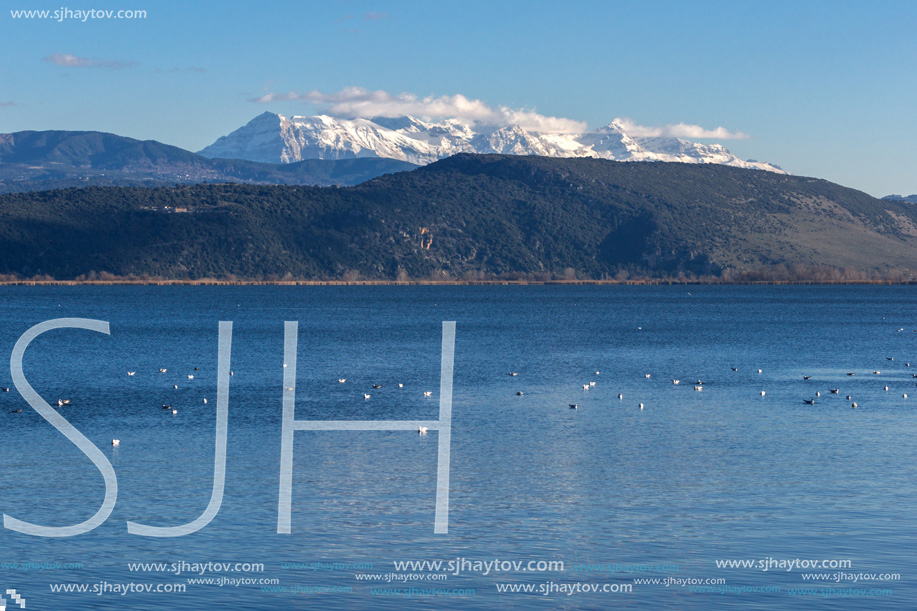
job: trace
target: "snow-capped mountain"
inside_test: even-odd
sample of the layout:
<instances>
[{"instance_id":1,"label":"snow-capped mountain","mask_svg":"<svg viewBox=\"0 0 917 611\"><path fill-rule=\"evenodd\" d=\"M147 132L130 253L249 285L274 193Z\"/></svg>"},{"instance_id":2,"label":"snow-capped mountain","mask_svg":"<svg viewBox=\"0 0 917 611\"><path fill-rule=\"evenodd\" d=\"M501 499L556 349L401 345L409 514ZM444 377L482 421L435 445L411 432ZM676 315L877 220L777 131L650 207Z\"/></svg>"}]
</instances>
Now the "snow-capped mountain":
<instances>
[{"instance_id":1,"label":"snow-capped mountain","mask_svg":"<svg viewBox=\"0 0 917 611\"><path fill-rule=\"evenodd\" d=\"M623 161L654 161L719 164L784 173L778 166L762 162L741 160L720 144L701 144L677 138L662 137L644 138L629 136L616 122L585 133L546 133L527 130L517 125L508 126L467 124L455 119L427 122L414 117L341 119L323 115L309 117L295 116L289 118L275 113L265 112L243 126L200 151L201 155L212 158L232 158L271 163L290 163L308 159L341 159L365 157L389 158L424 165L460 152L547 156L552 157L594 157Z\"/></svg>"}]
</instances>

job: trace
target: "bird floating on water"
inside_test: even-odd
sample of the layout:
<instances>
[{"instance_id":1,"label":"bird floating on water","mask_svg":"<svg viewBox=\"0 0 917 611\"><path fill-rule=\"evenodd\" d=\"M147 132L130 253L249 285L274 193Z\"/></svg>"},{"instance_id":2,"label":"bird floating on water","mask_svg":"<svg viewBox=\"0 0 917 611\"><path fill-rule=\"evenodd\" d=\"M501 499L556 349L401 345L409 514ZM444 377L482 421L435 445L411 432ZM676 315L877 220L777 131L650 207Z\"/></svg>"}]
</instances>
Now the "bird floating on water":
<instances>
[{"instance_id":1,"label":"bird floating on water","mask_svg":"<svg viewBox=\"0 0 917 611\"><path fill-rule=\"evenodd\" d=\"M159 371L161 373L166 373L167 371L168 370L164 368L160 368Z\"/></svg>"},{"instance_id":2,"label":"bird floating on water","mask_svg":"<svg viewBox=\"0 0 917 611\"><path fill-rule=\"evenodd\" d=\"M3 390L5 392L10 392L10 388L8 387L4 387ZM915 377L917 377L916 375Z\"/></svg>"},{"instance_id":3,"label":"bird floating on water","mask_svg":"<svg viewBox=\"0 0 917 611\"><path fill-rule=\"evenodd\" d=\"M812 400L804 400L804 403L811 405L814 405L815 403L815 399L810 399Z\"/></svg>"},{"instance_id":4,"label":"bird floating on water","mask_svg":"<svg viewBox=\"0 0 917 611\"><path fill-rule=\"evenodd\" d=\"M338 379L337 381L342 384L346 382L346 379L344 378L340 378L342 379Z\"/></svg>"},{"instance_id":5,"label":"bird floating on water","mask_svg":"<svg viewBox=\"0 0 917 611\"><path fill-rule=\"evenodd\" d=\"M761 396L765 396L766 395L765 391L761 390L763 391L760 391L760 394Z\"/></svg>"},{"instance_id":6,"label":"bird floating on water","mask_svg":"<svg viewBox=\"0 0 917 611\"><path fill-rule=\"evenodd\" d=\"M889 389L889 388L886 384L884 387L885 392L886 391L890 390Z\"/></svg>"},{"instance_id":7,"label":"bird floating on water","mask_svg":"<svg viewBox=\"0 0 917 611\"><path fill-rule=\"evenodd\" d=\"M623 399L623 394L621 393L618 394L618 398L619 400Z\"/></svg>"},{"instance_id":8,"label":"bird floating on water","mask_svg":"<svg viewBox=\"0 0 917 611\"><path fill-rule=\"evenodd\" d=\"M839 389L830 389L830 392L833 394L839 394Z\"/></svg>"},{"instance_id":9,"label":"bird floating on water","mask_svg":"<svg viewBox=\"0 0 917 611\"><path fill-rule=\"evenodd\" d=\"M595 381L591 381L590 383L589 381L589 386L592 387L593 387L597 384L596 383Z\"/></svg>"},{"instance_id":10,"label":"bird floating on water","mask_svg":"<svg viewBox=\"0 0 917 611\"><path fill-rule=\"evenodd\" d=\"M423 394L424 397L427 397L432 396L433 392L431 391L424 391Z\"/></svg>"},{"instance_id":11,"label":"bird floating on water","mask_svg":"<svg viewBox=\"0 0 917 611\"><path fill-rule=\"evenodd\" d=\"M178 389L178 385L173 385L173 389Z\"/></svg>"},{"instance_id":12,"label":"bird floating on water","mask_svg":"<svg viewBox=\"0 0 917 611\"><path fill-rule=\"evenodd\" d=\"M738 370L738 369L734 367L730 369L734 372L737 372Z\"/></svg>"},{"instance_id":13,"label":"bird floating on water","mask_svg":"<svg viewBox=\"0 0 917 611\"><path fill-rule=\"evenodd\" d=\"M846 400L851 400L852 398L852 396L850 395L845 396Z\"/></svg>"},{"instance_id":14,"label":"bird floating on water","mask_svg":"<svg viewBox=\"0 0 917 611\"><path fill-rule=\"evenodd\" d=\"M583 384L582 386L583 390L588 390L590 389L590 385L588 384Z\"/></svg>"},{"instance_id":15,"label":"bird floating on water","mask_svg":"<svg viewBox=\"0 0 917 611\"><path fill-rule=\"evenodd\" d=\"M373 384L371 388L378 389L382 387L381 384Z\"/></svg>"},{"instance_id":16,"label":"bird floating on water","mask_svg":"<svg viewBox=\"0 0 917 611\"><path fill-rule=\"evenodd\" d=\"M403 383L399 383L398 386L399 388L403 388Z\"/></svg>"},{"instance_id":17,"label":"bird floating on water","mask_svg":"<svg viewBox=\"0 0 917 611\"><path fill-rule=\"evenodd\" d=\"M517 391L516 395L519 396L523 396L524 393L521 391Z\"/></svg>"},{"instance_id":18,"label":"bird floating on water","mask_svg":"<svg viewBox=\"0 0 917 611\"><path fill-rule=\"evenodd\" d=\"M569 407L572 409L578 409L578 404L569 404Z\"/></svg>"},{"instance_id":19,"label":"bird floating on water","mask_svg":"<svg viewBox=\"0 0 917 611\"><path fill-rule=\"evenodd\" d=\"M172 409L171 412L174 416L175 415L178 413L177 410L178 409Z\"/></svg>"},{"instance_id":20,"label":"bird floating on water","mask_svg":"<svg viewBox=\"0 0 917 611\"><path fill-rule=\"evenodd\" d=\"M207 404L207 400L205 397L203 400L203 404Z\"/></svg>"},{"instance_id":21,"label":"bird floating on water","mask_svg":"<svg viewBox=\"0 0 917 611\"><path fill-rule=\"evenodd\" d=\"M22 413L22 408L18 408L20 409L12 410L8 413Z\"/></svg>"},{"instance_id":22,"label":"bird floating on water","mask_svg":"<svg viewBox=\"0 0 917 611\"><path fill-rule=\"evenodd\" d=\"M595 371L595 375L599 375L600 373L599 371Z\"/></svg>"},{"instance_id":23,"label":"bird floating on water","mask_svg":"<svg viewBox=\"0 0 917 611\"><path fill-rule=\"evenodd\" d=\"M673 385L677 385L680 384L680 380L676 379L673 379L672 381Z\"/></svg>"},{"instance_id":24,"label":"bird floating on water","mask_svg":"<svg viewBox=\"0 0 917 611\"><path fill-rule=\"evenodd\" d=\"M847 372L846 375L849 376L854 376L855 374L855 372Z\"/></svg>"},{"instance_id":25,"label":"bird floating on water","mask_svg":"<svg viewBox=\"0 0 917 611\"><path fill-rule=\"evenodd\" d=\"M857 408L858 406L856 402L853 402L852 404L852 408Z\"/></svg>"},{"instance_id":26,"label":"bird floating on water","mask_svg":"<svg viewBox=\"0 0 917 611\"><path fill-rule=\"evenodd\" d=\"M808 380L812 377L810 376L803 376L804 381L805 380Z\"/></svg>"},{"instance_id":27,"label":"bird floating on water","mask_svg":"<svg viewBox=\"0 0 917 611\"><path fill-rule=\"evenodd\" d=\"M639 403L639 409L642 410L644 409L644 405L643 403Z\"/></svg>"},{"instance_id":28,"label":"bird floating on water","mask_svg":"<svg viewBox=\"0 0 917 611\"><path fill-rule=\"evenodd\" d=\"M423 427L419 426L418 429L418 434L424 435L427 434L428 428L429 427Z\"/></svg>"},{"instance_id":29,"label":"bird floating on water","mask_svg":"<svg viewBox=\"0 0 917 611\"><path fill-rule=\"evenodd\" d=\"M133 371L128 371L127 374L129 376L134 376L135 374L135 372Z\"/></svg>"},{"instance_id":30,"label":"bird floating on water","mask_svg":"<svg viewBox=\"0 0 917 611\"><path fill-rule=\"evenodd\" d=\"M513 376L517 376L518 374L518 372L510 372L506 375Z\"/></svg>"},{"instance_id":31,"label":"bird floating on water","mask_svg":"<svg viewBox=\"0 0 917 611\"><path fill-rule=\"evenodd\" d=\"M287 368L288 365L285 363L283 363L282 366L283 368Z\"/></svg>"},{"instance_id":32,"label":"bird floating on water","mask_svg":"<svg viewBox=\"0 0 917 611\"><path fill-rule=\"evenodd\" d=\"M119 446L120 444L120 440L118 439L112 439L111 444L113 446Z\"/></svg>"},{"instance_id":33,"label":"bird floating on water","mask_svg":"<svg viewBox=\"0 0 917 611\"><path fill-rule=\"evenodd\" d=\"M699 385L694 385L694 387L693 387L695 391L701 391L703 390L703 386Z\"/></svg>"},{"instance_id":34,"label":"bird floating on water","mask_svg":"<svg viewBox=\"0 0 917 611\"><path fill-rule=\"evenodd\" d=\"M189 374L188 376L187 376L189 380L194 379L194 375Z\"/></svg>"},{"instance_id":35,"label":"bird floating on water","mask_svg":"<svg viewBox=\"0 0 917 611\"><path fill-rule=\"evenodd\" d=\"M759 374L763 372L762 369L758 368L760 369L757 370Z\"/></svg>"},{"instance_id":36,"label":"bird floating on water","mask_svg":"<svg viewBox=\"0 0 917 611\"><path fill-rule=\"evenodd\" d=\"M877 375L881 374L881 371L873 371L873 374Z\"/></svg>"},{"instance_id":37,"label":"bird floating on water","mask_svg":"<svg viewBox=\"0 0 917 611\"><path fill-rule=\"evenodd\" d=\"M651 376L651 374L645 374L645 378L650 378Z\"/></svg>"},{"instance_id":38,"label":"bird floating on water","mask_svg":"<svg viewBox=\"0 0 917 611\"><path fill-rule=\"evenodd\" d=\"M365 400L369 400L371 397L371 395L369 394L363 393L364 398Z\"/></svg>"}]
</instances>

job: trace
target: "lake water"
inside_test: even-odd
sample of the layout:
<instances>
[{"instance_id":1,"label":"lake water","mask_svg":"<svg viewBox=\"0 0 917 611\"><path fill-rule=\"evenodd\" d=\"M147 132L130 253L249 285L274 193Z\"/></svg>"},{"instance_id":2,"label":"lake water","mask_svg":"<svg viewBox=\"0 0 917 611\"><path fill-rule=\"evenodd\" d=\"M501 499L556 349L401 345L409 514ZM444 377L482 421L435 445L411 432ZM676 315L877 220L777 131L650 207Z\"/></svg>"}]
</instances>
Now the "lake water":
<instances>
[{"instance_id":1,"label":"lake water","mask_svg":"<svg viewBox=\"0 0 917 611\"><path fill-rule=\"evenodd\" d=\"M24 373L32 387L103 452L117 473L117 504L106 522L89 533L67 538L45 538L0 530L1 589L15 589L32 609L205 609L218 606L249 609L558 608L708 609L903 609L915 606L917 407L917 287L630 287L0 287L0 354L5 360L24 331L45 320L72 317L109 321L111 334L55 329L36 338L25 353ZM87 457L28 405L14 388L0 396L3 429L0 447L0 508L7 516L46 526L76 525L96 513L105 493L103 478ZM298 420L434 420L438 418L442 321L456 321L448 534L434 534L438 434L412 431L299 431L294 434L292 534L277 534L285 321L299 321L295 412ZM126 521L172 527L194 521L207 507L213 485L218 324L233 321L225 495L219 513L202 531L175 539L128 535ZM460 571L396 568L394 562L458 560ZM131 583L183 592L118 592ZM750 568L718 568L724 560L754 561ZM13 387L10 370L2 368L0 387ZM86 593L51 591L62 586L87 586ZM888 581L837 575L891 575Z\"/></svg>"}]
</instances>

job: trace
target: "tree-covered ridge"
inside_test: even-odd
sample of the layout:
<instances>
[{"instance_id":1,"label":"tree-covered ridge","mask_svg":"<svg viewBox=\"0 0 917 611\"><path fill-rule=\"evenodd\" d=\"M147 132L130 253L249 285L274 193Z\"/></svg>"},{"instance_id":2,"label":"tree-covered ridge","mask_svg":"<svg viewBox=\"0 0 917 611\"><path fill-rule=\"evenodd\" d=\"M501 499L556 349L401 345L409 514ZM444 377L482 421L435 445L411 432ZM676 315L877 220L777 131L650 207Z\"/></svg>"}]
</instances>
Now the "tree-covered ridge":
<instances>
[{"instance_id":1,"label":"tree-covered ridge","mask_svg":"<svg viewBox=\"0 0 917 611\"><path fill-rule=\"evenodd\" d=\"M105 187L13 194L0 197L0 274L45 275L68 280L95 272L169 278L234 277L245 278L352 279L527 277L532 279L648 276L713 275L760 268L795 269L829 266L869 276L917 267L917 207L909 203L880 200L826 181L721 166L485 155L459 155L412 171L386 175L351 188L217 184L155 188Z\"/></svg>"}]
</instances>

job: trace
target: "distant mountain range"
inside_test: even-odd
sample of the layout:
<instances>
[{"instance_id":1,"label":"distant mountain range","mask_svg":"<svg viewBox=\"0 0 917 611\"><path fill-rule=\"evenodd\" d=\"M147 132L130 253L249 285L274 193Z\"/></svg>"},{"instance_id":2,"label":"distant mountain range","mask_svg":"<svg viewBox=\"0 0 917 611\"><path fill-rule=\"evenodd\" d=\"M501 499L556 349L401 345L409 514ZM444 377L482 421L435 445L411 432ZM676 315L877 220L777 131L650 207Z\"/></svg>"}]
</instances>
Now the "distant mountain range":
<instances>
[{"instance_id":1,"label":"distant mountain range","mask_svg":"<svg viewBox=\"0 0 917 611\"><path fill-rule=\"evenodd\" d=\"M597 159L459 154L411 171L385 175L349 188L212 184L156 188L110 187L40 191L0 196L0 274L49 275L62 279L98 277L99 273L170 278L335 279L550 279L709 276L825 280L873 278L910 279L917 268L917 205L881 199L822 180L708 164L623 163Z\"/></svg>"},{"instance_id":2,"label":"distant mountain range","mask_svg":"<svg viewBox=\"0 0 917 611\"><path fill-rule=\"evenodd\" d=\"M740 159L720 144L702 144L672 137L632 137L616 122L586 133L550 133L528 130L518 125L491 126L467 123L454 119L431 122L408 116L395 118L347 119L325 116L287 116L266 112L199 152L205 157L243 159L268 163L293 163L308 159L388 158L423 165L460 153L530 155L549 157L590 157L622 161L655 161L712 164L785 173L780 167L772 164Z\"/></svg>"},{"instance_id":3,"label":"distant mountain range","mask_svg":"<svg viewBox=\"0 0 917 611\"><path fill-rule=\"evenodd\" d=\"M289 164L269 164L243 160L212 159L172 146L153 141L141 141L108 133L68 131L25 131L0 135L0 193L17 192L76 186L155 186L209 182L235 182L264 184L316 185L320 186L357 184L386 173L414 169L415 165L391 159L367 158L334 161L313 159Z\"/></svg>"}]
</instances>

